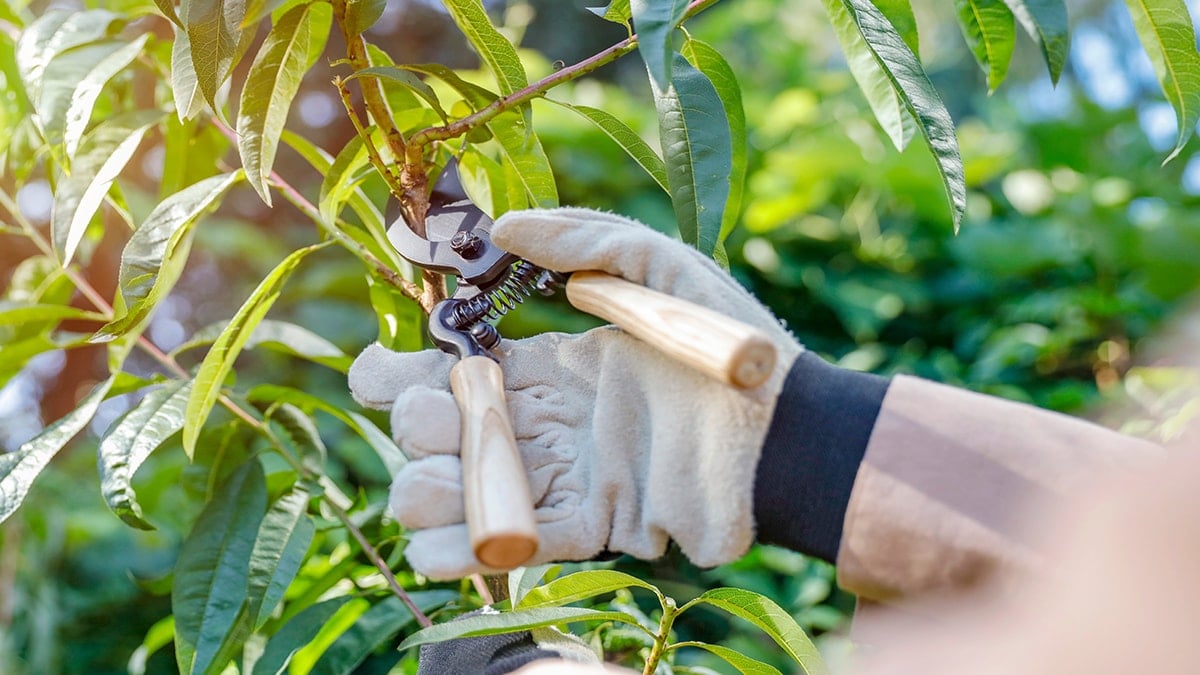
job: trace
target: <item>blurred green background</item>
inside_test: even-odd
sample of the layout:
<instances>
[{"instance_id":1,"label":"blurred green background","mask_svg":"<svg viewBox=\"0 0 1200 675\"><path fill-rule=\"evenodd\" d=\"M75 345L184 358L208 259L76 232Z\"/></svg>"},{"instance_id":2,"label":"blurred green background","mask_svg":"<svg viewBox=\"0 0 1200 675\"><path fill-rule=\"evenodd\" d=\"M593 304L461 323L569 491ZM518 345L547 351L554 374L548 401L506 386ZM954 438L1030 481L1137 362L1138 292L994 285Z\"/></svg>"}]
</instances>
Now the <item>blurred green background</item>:
<instances>
[{"instance_id":1,"label":"blurred green background","mask_svg":"<svg viewBox=\"0 0 1200 675\"><path fill-rule=\"evenodd\" d=\"M1077 414L1129 401L1129 386L1170 388L1179 382L1166 370L1134 370L1141 343L1184 303L1200 281L1200 164L1193 141L1175 161L1160 167L1174 140L1174 114L1162 98L1122 3L1072 3L1073 48L1063 80L1052 89L1033 44L1021 35L1009 79L993 97L952 22L952 3L917 3L925 65L956 120L970 190L967 219L956 237L933 161L919 143L898 154L880 132L846 68L817 3L797 0L726 0L688 25L692 33L720 48L742 82L749 131L750 167L741 223L728 242L732 273L777 313L809 348L846 367L883 373L908 373ZM141 472L140 497L162 528L149 534L128 529L107 510L96 486L94 440L83 438L41 478L20 513L0 528L0 673L123 673L150 626L170 610L163 582L195 505L182 452L158 452ZM179 289L156 318L149 335L168 350L205 325L228 317L266 271L311 232L286 204L269 211L244 189L200 229L193 261ZM853 599L835 590L832 567L787 551L761 547L736 564L698 571L675 553L660 561L616 563L682 598L710 586L731 585L767 593L794 614L832 656L845 649L845 627ZM534 118L556 171L562 202L623 212L668 232L673 228L670 202L647 175L599 130L556 105L537 103ZM376 327L358 262L328 250L297 274L272 315L305 325L353 354L375 338ZM67 409L77 390L103 366L101 351L41 356L0 391L0 444L10 450ZM623 37L623 32L584 11L582 2L542 1L493 7L514 36L522 36L534 69L572 62ZM472 68L472 58L434 2L393 2L372 36L399 60L436 60ZM651 137L657 119L639 65L629 58L550 96L606 109ZM339 375L256 350L241 358L238 382L287 384L352 407ZM293 111L293 127L335 150L351 135L325 70L312 73ZM322 427L335 475L375 501L385 492L389 478L365 444L332 425ZM787 669L766 636L726 618L698 613L676 626L683 636L725 644ZM506 318L500 329L510 338L548 330L581 330L595 323L558 301L528 304ZM1177 408L1166 409L1136 398L1134 430L1156 438L1178 420ZM281 155L280 170L303 189L314 191L321 180L292 155ZM101 431L129 403L108 402L92 428ZM162 651L147 662L145 672L171 672L174 661ZM19 195L33 218L38 214L37 180ZM156 161L150 150L135 169L153 181ZM396 658L383 655L361 672L386 672ZM195 166L223 159L198 146ZM618 633L608 634L609 649L627 649Z\"/></svg>"}]
</instances>

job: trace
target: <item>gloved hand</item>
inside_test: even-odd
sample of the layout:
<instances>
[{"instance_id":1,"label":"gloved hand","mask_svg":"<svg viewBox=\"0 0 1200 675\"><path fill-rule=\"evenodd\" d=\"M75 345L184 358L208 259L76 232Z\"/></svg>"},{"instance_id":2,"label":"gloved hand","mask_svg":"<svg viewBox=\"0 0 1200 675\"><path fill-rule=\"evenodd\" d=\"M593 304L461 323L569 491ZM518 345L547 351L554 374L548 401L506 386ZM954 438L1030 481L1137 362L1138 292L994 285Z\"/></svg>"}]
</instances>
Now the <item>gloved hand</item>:
<instances>
[{"instance_id":1,"label":"gloved hand","mask_svg":"<svg viewBox=\"0 0 1200 675\"><path fill-rule=\"evenodd\" d=\"M544 627L521 632L462 638L428 644L420 648L418 675L460 675L476 673L483 675L500 675L514 672L523 666L536 662L555 665L555 672L560 674L576 665L582 672L602 675L607 672L597 654L577 636L561 632L553 627ZM486 608L459 618L465 618L479 614L496 613L494 609Z\"/></svg>"},{"instance_id":2,"label":"gloved hand","mask_svg":"<svg viewBox=\"0 0 1200 675\"><path fill-rule=\"evenodd\" d=\"M786 372L803 349L764 307L715 264L694 249L621 216L577 208L512 212L497 219L491 236L498 245L545 268L560 271L599 270L716 310L762 330L774 341L779 354L774 374L760 387L740 392L667 358L614 326L577 335L551 334L502 343L495 351L502 369L513 426L534 500L541 547L531 563L589 559L606 550L651 559L660 556L671 538L696 565L713 566L739 557L754 540L753 489L758 458ZM456 357L436 350L397 354L377 344L367 347L349 370L349 384L356 401L368 407L392 410L392 434L412 461L395 476L389 506L401 525L414 530L406 554L413 568L434 579L448 579L488 570L476 560L469 545L464 518L459 450L460 416L447 382Z\"/></svg>"}]
</instances>

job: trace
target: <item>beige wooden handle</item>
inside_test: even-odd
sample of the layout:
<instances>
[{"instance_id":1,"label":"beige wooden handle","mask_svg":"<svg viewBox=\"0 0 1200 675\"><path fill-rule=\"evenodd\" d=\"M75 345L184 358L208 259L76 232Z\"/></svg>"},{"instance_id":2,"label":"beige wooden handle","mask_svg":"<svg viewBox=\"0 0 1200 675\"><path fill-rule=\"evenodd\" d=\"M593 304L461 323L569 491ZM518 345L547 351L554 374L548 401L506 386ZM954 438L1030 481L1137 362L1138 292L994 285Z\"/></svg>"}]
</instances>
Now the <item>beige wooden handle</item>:
<instances>
[{"instance_id":1,"label":"beige wooden handle","mask_svg":"<svg viewBox=\"0 0 1200 675\"><path fill-rule=\"evenodd\" d=\"M567 300L576 308L609 321L656 348L665 355L734 387L745 389L759 386L771 375L776 361L776 348L762 331L707 308L646 288L612 275L594 271L580 271L572 274L566 285Z\"/></svg>"},{"instance_id":2,"label":"beige wooden handle","mask_svg":"<svg viewBox=\"0 0 1200 675\"><path fill-rule=\"evenodd\" d=\"M485 356L471 356L461 360L451 369L451 387L460 410L462 421L461 454L466 518L471 546L478 560L489 567L506 570L520 566L536 552L538 545L532 502L525 472L516 443L505 400L502 371L495 362Z\"/></svg>"}]
</instances>

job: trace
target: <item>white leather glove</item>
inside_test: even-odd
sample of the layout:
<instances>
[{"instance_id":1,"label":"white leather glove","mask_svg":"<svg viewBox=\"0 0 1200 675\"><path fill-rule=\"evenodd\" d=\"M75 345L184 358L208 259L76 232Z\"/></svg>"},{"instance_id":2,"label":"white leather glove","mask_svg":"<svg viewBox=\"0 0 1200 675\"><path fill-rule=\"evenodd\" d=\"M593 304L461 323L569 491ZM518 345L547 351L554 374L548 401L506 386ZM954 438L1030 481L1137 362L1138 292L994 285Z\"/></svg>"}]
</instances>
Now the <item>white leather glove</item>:
<instances>
[{"instance_id":1,"label":"white leather glove","mask_svg":"<svg viewBox=\"0 0 1200 675\"><path fill-rule=\"evenodd\" d=\"M736 390L674 361L615 327L602 327L580 335L550 334L502 343L495 351L504 374L508 404L534 501L541 546L531 563L589 559L607 550L649 559L660 556L671 538L696 565L711 566L738 558L754 540L753 493L756 465L784 377L802 348L764 307L714 263L694 249L621 216L579 208L511 212L496 220L491 236L498 245L545 268L559 271L600 270L715 310L765 331L779 350L776 370L766 383L751 390ZM357 358L348 375L354 399L368 407L392 410L392 433L411 461L395 476L389 506L400 523L413 531L406 555L414 569L434 579L448 579L489 570L474 558L465 529L459 450L460 417L448 383L455 357L439 351L396 353L374 343Z\"/></svg>"}]
</instances>

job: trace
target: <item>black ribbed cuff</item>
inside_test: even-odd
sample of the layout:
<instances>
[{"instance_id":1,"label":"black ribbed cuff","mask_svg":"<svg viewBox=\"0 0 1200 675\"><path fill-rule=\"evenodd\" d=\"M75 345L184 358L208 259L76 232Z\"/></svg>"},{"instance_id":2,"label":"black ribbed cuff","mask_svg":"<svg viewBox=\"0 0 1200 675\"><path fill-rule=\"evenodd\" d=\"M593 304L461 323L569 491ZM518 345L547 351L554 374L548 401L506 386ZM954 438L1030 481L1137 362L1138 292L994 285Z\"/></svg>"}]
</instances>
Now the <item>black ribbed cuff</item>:
<instances>
[{"instance_id":1,"label":"black ribbed cuff","mask_svg":"<svg viewBox=\"0 0 1200 675\"><path fill-rule=\"evenodd\" d=\"M854 482L890 380L879 376L844 369L831 365L808 351L799 356L786 377L757 467L754 495L754 510L759 542L776 544L832 562L836 560L843 529L843 523Z\"/></svg>"}]
</instances>

